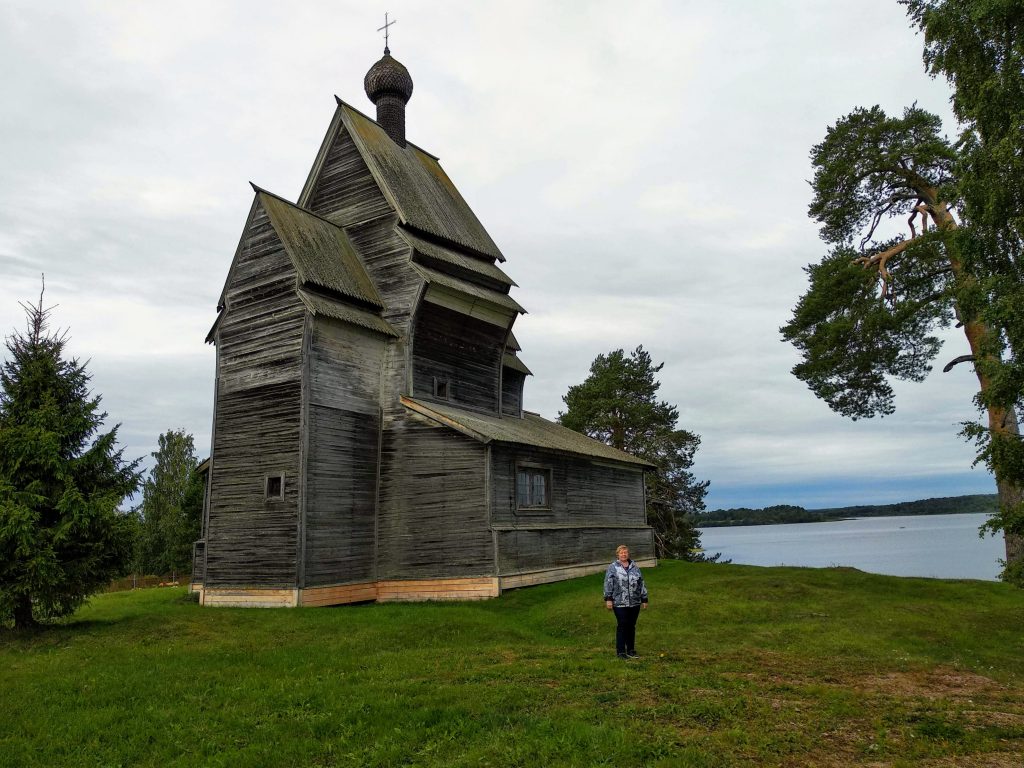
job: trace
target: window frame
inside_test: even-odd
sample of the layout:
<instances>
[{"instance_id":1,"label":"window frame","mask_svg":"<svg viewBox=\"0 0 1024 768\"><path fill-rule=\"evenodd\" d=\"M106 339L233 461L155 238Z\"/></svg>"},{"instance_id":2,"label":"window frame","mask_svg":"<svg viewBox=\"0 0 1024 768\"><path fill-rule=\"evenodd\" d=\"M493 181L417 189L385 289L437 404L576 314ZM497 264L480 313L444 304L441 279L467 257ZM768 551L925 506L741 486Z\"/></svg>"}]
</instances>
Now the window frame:
<instances>
[{"instance_id":1,"label":"window frame","mask_svg":"<svg viewBox=\"0 0 1024 768\"><path fill-rule=\"evenodd\" d=\"M552 508L552 468L548 465L525 462L517 462L515 466L515 474L513 482L513 489L516 513L550 512ZM544 478L544 499L542 504L521 504L520 486L519 479L524 473L527 477L527 494L531 502L534 490L534 479L538 477Z\"/></svg>"},{"instance_id":2,"label":"window frame","mask_svg":"<svg viewBox=\"0 0 1024 768\"><path fill-rule=\"evenodd\" d=\"M432 379L432 383L433 397L440 400L449 401L450 399L451 388L449 379L435 376Z\"/></svg>"},{"instance_id":3,"label":"window frame","mask_svg":"<svg viewBox=\"0 0 1024 768\"><path fill-rule=\"evenodd\" d=\"M264 475L264 501L269 502L281 501L284 499L285 485L285 473L275 473ZM274 495L270 493L271 480L279 480L279 493Z\"/></svg>"}]
</instances>

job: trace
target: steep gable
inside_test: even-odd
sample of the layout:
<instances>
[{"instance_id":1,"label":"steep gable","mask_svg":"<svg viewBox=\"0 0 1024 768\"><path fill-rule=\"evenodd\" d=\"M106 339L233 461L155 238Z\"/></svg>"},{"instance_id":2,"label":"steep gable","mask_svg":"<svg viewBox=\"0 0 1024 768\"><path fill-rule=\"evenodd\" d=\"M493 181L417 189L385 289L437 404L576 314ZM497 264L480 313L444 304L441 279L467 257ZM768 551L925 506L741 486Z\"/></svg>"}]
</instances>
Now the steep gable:
<instances>
[{"instance_id":1,"label":"steep gable","mask_svg":"<svg viewBox=\"0 0 1024 768\"><path fill-rule=\"evenodd\" d=\"M322 187L340 172L339 161L343 159L348 167L354 162L344 152L346 138L350 138L381 191L404 225L455 244L481 256L504 261L503 255L435 158L409 142L404 148L395 144L375 121L338 99L337 112L299 199L299 205L311 208L314 197L323 196Z\"/></svg>"},{"instance_id":2,"label":"steep gable","mask_svg":"<svg viewBox=\"0 0 1024 768\"><path fill-rule=\"evenodd\" d=\"M340 227L257 187L257 194L295 267L301 283L319 287L356 301L383 308L383 301L344 232Z\"/></svg>"}]
</instances>

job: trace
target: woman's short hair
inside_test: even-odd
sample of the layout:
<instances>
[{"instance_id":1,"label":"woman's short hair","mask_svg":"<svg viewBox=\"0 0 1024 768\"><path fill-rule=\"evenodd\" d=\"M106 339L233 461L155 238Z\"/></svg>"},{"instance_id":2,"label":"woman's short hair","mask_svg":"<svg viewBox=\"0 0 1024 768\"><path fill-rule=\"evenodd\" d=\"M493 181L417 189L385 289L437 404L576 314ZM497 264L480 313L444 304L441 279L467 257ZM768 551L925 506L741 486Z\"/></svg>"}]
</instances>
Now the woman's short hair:
<instances>
[{"instance_id":1,"label":"woman's short hair","mask_svg":"<svg viewBox=\"0 0 1024 768\"><path fill-rule=\"evenodd\" d=\"M629 551L629 547L626 545L622 544L617 547L615 551L616 555L617 555L623 550Z\"/></svg>"}]
</instances>

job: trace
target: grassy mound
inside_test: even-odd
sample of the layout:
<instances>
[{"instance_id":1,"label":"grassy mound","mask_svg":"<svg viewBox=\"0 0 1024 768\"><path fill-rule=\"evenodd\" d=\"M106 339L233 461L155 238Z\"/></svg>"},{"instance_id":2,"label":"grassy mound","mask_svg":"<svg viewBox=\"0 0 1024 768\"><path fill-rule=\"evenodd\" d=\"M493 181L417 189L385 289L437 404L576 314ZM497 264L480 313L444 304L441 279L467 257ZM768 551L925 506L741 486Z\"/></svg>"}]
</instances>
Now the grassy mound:
<instances>
[{"instance_id":1,"label":"grassy mound","mask_svg":"<svg viewBox=\"0 0 1024 768\"><path fill-rule=\"evenodd\" d=\"M0 765L312 766L846 766L1020 766L1024 742L1024 593L1002 584L883 577L846 569L813 570L667 562L646 572L652 603L638 623L639 661L620 661L614 657L614 619L602 608L600 576L507 593L499 600L461 604L394 604L297 610L201 609L178 588L101 595L65 624L28 635L0 629Z\"/></svg>"}]
</instances>

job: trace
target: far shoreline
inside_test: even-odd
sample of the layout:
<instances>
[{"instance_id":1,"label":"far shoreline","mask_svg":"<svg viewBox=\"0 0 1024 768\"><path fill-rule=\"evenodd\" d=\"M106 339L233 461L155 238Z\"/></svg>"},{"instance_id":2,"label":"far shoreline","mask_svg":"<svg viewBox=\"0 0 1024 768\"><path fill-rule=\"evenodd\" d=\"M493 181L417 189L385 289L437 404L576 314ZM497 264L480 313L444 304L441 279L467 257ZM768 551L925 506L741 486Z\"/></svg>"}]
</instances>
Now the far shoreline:
<instances>
[{"instance_id":1,"label":"far shoreline","mask_svg":"<svg viewBox=\"0 0 1024 768\"><path fill-rule=\"evenodd\" d=\"M777 505L758 509L744 508L716 510L695 515L691 518L696 529L823 522L831 522L864 518L964 514L992 514L996 511L998 503L996 494L978 494L953 497L941 497L882 505L858 505L835 508L807 509L793 505Z\"/></svg>"}]
</instances>

